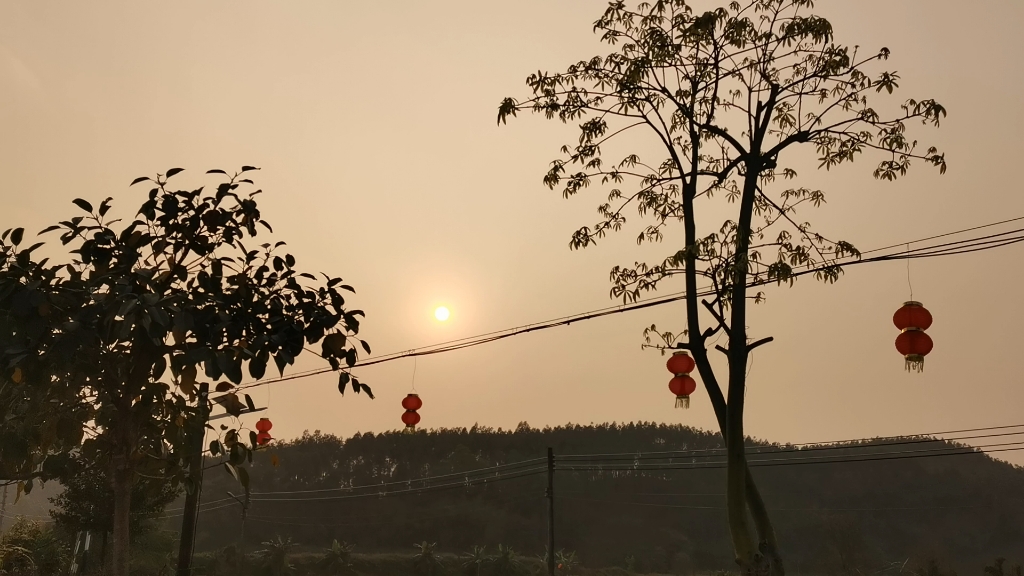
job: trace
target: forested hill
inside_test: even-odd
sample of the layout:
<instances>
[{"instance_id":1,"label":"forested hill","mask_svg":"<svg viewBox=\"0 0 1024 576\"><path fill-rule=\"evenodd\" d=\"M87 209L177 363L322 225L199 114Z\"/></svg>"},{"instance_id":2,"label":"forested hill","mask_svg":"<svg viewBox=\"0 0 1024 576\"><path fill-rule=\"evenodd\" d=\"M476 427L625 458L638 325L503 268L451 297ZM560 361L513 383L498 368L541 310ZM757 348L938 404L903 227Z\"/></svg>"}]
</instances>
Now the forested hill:
<instances>
[{"instance_id":1,"label":"forested hill","mask_svg":"<svg viewBox=\"0 0 1024 576\"><path fill-rule=\"evenodd\" d=\"M677 573L733 567L726 517L720 436L688 427L641 423L535 429L523 424L512 432L482 428L364 434L345 439L316 432L258 452L251 470L253 496L247 527L247 547L281 534L307 546L327 546L334 538L354 543L359 551L410 551L412 542L437 542L439 551L461 552L475 545L507 544L523 554L543 554L546 530L546 449L552 447L556 456L556 548L576 551L586 567L621 566L646 571ZM874 571L897 561L921 566L931 558L961 574L973 574L997 556L1024 560L1024 470L943 441L905 437L831 447L792 447L749 441L753 473L770 509L791 574ZM200 520L199 548L208 550L239 541L240 507L224 501L226 491L239 491L232 478L220 470L209 470L204 487L204 511ZM597 460L569 455L602 454Z\"/></svg>"}]
</instances>

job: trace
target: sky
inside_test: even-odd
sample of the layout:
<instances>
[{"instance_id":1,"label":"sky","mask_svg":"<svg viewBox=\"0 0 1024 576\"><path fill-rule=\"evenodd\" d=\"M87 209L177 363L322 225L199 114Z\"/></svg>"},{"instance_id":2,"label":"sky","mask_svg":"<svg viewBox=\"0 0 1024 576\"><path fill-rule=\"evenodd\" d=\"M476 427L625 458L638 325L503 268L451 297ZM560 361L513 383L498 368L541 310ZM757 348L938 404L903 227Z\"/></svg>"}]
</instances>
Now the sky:
<instances>
[{"instance_id":1,"label":"sky","mask_svg":"<svg viewBox=\"0 0 1024 576\"><path fill-rule=\"evenodd\" d=\"M0 226L37 230L76 213L71 199L115 197L115 209L138 206L145 191L127 187L132 178L186 168L174 181L186 188L213 182L204 171L257 165L263 212L304 268L341 276L358 291L350 302L367 313L362 332L379 355L609 306L609 268L681 247L637 248L630 230L583 251L568 250L571 231L597 220L598 190L565 200L540 181L560 145L576 141L576 128L526 115L497 127L497 106L504 96L526 96L525 76L607 52L590 29L606 3L599 0L523 0L515 5L475 0L364 2L181 1L176 3L9 1L0 4ZM905 262L853 267L832 287L803 278L792 288L771 288L749 318L751 337L774 336L775 342L754 351L747 394L746 431L755 437L782 442L816 442L1024 423L1020 344L1020 246L962 256L913 261L913 294L933 312L935 348L923 374L907 374L893 344L892 313L910 296ZM1024 116L1018 97L1024 87L1024 38L1019 31L1024 3L989 0L965 8L953 0L820 0L816 11L833 21L839 41L893 52L888 66L902 75L899 97L935 97L950 111L940 130L920 129L915 134L946 152L950 168L944 176L922 165L894 184L872 180L869 158L832 172L801 171L801 183L826 189L829 203L800 217L864 250L1024 215L1017 170L1024 141ZM685 322L681 303L594 320L441 355L393 362L356 371L377 396L338 395L335 376L326 375L255 389L255 403L268 406L277 439L316 429L345 436L400 428L400 399L414 387L424 401L421 426L446 427L652 421L714 428L714 416L700 388L689 411L675 409L662 356L641 349L643 327L678 329ZM439 304L452 310L446 324L432 318ZM320 367L316 357L301 359L296 369ZM1024 465L1024 456L1008 451L1005 458Z\"/></svg>"}]
</instances>

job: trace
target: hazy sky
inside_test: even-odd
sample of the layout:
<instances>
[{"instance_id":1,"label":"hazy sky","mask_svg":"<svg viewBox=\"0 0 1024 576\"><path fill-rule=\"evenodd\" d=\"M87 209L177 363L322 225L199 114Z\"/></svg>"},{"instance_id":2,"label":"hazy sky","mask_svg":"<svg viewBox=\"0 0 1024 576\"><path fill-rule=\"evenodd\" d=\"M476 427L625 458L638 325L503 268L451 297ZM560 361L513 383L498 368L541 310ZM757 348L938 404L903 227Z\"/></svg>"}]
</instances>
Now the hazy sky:
<instances>
[{"instance_id":1,"label":"hazy sky","mask_svg":"<svg viewBox=\"0 0 1024 576\"><path fill-rule=\"evenodd\" d=\"M265 215L305 268L342 276L359 290L352 302L367 312L363 333L380 354L608 306L608 269L638 259L632 229L583 252L568 251L571 230L594 222L602 194L596 190L567 201L542 186L541 177L561 144L575 140L576 129L526 115L499 129L494 123L501 97L526 94L524 76L604 52L590 29L606 3L599 0L525 0L514 4L476 0L400 1L74 2L9 0L0 4L0 227L23 225L34 231L76 212L70 199L114 197L118 208L138 207L144 191L127 188L132 178L182 166L181 186L200 185L206 169L257 165ZM909 296L904 262L853 267L835 287L801 279L793 289L771 288L748 322L753 337L773 335L777 341L754 352L747 403L747 432L776 441L805 442L1022 423L1020 247L913 263L914 295L933 311L935 348L923 374L907 374L893 344L892 312ZM803 170L804 184L826 188L828 205L799 214L823 231L868 249L1024 214L1017 173L1024 141L1022 2L988 0L971 6L949 0L830 0L817 3L843 42L893 50L889 65L903 75L899 97L934 97L950 110L941 130L921 129L915 135L945 151L951 167L944 177L923 166L896 184L873 181L869 159L830 174ZM674 410L663 357L640 349L642 327L678 328L684 322L681 304L600 319L417 361L416 378L424 426L510 426L645 420L713 427L713 413L700 388L689 411ZM412 359L357 371L378 396L338 395L333 374L273 386L268 400L276 437L286 438L314 428L343 435L401 427L399 401L411 389ZM453 311L447 324L435 322L431 311L442 303ZM268 403L265 387L253 395L258 404Z\"/></svg>"}]
</instances>

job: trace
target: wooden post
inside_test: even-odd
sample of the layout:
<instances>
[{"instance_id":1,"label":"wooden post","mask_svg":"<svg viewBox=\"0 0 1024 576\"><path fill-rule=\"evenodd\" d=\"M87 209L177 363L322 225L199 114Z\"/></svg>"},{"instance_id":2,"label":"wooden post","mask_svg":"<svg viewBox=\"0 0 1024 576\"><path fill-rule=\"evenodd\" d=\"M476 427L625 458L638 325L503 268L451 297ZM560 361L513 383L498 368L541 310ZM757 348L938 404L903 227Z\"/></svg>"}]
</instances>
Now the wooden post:
<instances>
[{"instance_id":1,"label":"wooden post","mask_svg":"<svg viewBox=\"0 0 1024 576\"><path fill-rule=\"evenodd\" d=\"M193 488L192 492L187 494L183 514L179 546L177 576L192 576L192 561L201 496L205 431L208 415L208 403L209 387L208 383L201 383L198 398L198 423L192 432L192 437L189 448L189 477L192 482Z\"/></svg>"},{"instance_id":2,"label":"wooden post","mask_svg":"<svg viewBox=\"0 0 1024 576\"><path fill-rule=\"evenodd\" d=\"M2 534L6 511L6 506L8 491L8 485L5 484L3 489L2 498L0 498L0 534Z\"/></svg>"},{"instance_id":3,"label":"wooden post","mask_svg":"<svg viewBox=\"0 0 1024 576\"><path fill-rule=\"evenodd\" d=\"M245 560L245 530L248 508L250 504L250 495L247 489L244 500L240 499L228 490L227 494L241 504L242 508L241 517L241 530L238 551L239 554L237 567L239 576L244 575L243 567Z\"/></svg>"},{"instance_id":4,"label":"wooden post","mask_svg":"<svg viewBox=\"0 0 1024 576\"><path fill-rule=\"evenodd\" d=\"M239 575L242 576L244 573L244 565L246 560L245 551L245 530L248 508L250 504L250 494L246 489L245 501L243 505L241 526L240 545L240 553L238 561L239 567Z\"/></svg>"},{"instance_id":5,"label":"wooden post","mask_svg":"<svg viewBox=\"0 0 1024 576\"><path fill-rule=\"evenodd\" d=\"M554 455L553 450L550 446L547 450L547 476L548 482L546 494L548 502L548 538L547 549L548 547L547 562L548 576L555 576L555 556L554 515Z\"/></svg>"}]
</instances>

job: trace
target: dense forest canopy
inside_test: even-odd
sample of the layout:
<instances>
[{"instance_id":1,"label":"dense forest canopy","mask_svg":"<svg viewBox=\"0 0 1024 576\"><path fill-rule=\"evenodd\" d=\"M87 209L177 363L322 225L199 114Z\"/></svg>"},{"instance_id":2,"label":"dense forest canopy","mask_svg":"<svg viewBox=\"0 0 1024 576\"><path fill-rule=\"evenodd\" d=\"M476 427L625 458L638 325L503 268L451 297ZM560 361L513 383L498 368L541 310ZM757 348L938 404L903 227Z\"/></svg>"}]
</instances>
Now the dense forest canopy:
<instances>
[{"instance_id":1,"label":"dense forest canopy","mask_svg":"<svg viewBox=\"0 0 1024 576\"><path fill-rule=\"evenodd\" d=\"M334 539L354 543L360 551L409 551L411 543L429 539L445 552L464 552L474 545L509 545L526 555L543 555L545 543L544 456L549 445L557 455L625 453L640 454L676 450L711 450L722 448L721 436L688 427L649 423L574 425L537 429L524 424L507 431L481 427L400 433L358 434L347 440L317 431L257 453L252 471L253 493L246 529L246 547L280 534L308 547L324 548ZM754 467L754 472L775 515L782 543L795 573L873 571L910 558L913 566L933 559L966 575L995 557L1024 558L1024 470L981 454L903 459L905 452L950 448L950 442L917 438L849 444L831 455L891 452L898 458L868 462ZM557 548L576 551L586 567L616 566L665 573L734 568L723 509L722 468L645 471L602 470L574 471L560 461L555 477ZM199 549L211 550L239 542L240 506L221 503L234 488L229 474L210 469L204 487L204 512L200 520ZM542 470L536 474L498 479L508 471L494 472L493 481L479 483L468 471L526 461L517 471ZM465 473L469 485L417 492L415 478L452 474L457 485ZM785 457L800 457L807 448L773 447L790 451ZM773 446L763 441L748 440L750 448ZM379 491L358 488L377 484Z\"/></svg>"}]
</instances>

